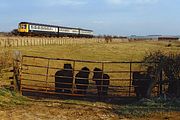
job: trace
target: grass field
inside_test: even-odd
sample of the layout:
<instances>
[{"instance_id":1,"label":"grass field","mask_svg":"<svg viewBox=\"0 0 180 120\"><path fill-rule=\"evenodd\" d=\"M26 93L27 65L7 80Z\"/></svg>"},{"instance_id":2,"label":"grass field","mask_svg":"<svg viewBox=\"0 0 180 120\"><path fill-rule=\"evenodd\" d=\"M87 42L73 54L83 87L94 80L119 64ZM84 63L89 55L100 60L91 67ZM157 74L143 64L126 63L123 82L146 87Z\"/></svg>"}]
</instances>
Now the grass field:
<instances>
[{"instance_id":1,"label":"grass field","mask_svg":"<svg viewBox=\"0 0 180 120\"><path fill-rule=\"evenodd\" d=\"M106 43L81 44L63 45L59 45L39 46L21 47L5 48L10 50L11 51L17 50L21 51L23 55L41 56L45 57L54 58L63 58L67 59L84 60L105 61L115 61L120 62L118 61L124 62L124 61L128 62L133 61L141 61L145 55L151 52L160 50L161 51L168 54L171 53L180 53L180 42L160 42L141 41L137 42L122 42L116 43L118 42ZM105 71L126 71L124 70L129 71L129 64L106 64L105 67ZM76 63L76 70L80 70L83 66L88 66L92 72L95 66L96 67L100 67L101 69L101 64L83 63ZM47 66L47 60L28 59L24 61L27 62L25 63L36 65ZM115 73L109 73L110 77L115 79L118 78L129 79L129 73L121 73L123 74ZM50 67L61 68L62 68L64 63L66 63L66 61L51 61L50 63ZM29 67L29 71L32 73L37 73L46 74L47 71L46 68L37 68L39 69ZM125 82L120 81L122 82L117 84L124 85L128 86L129 85L129 81L123 81ZM52 69L48 71L50 75L54 75L56 71L55 69ZM49 76L48 81L53 83L54 79L54 78ZM140 66L138 65L133 65L131 70L137 70L137 66ZM38 76L37 78L40 80L44 80L47 78ZM29 76L31 75L27 76L29 80L30 79L36 76ZM112 85L116 84L118 83L117 82L111 82ZM167 45L171 44L169 47Z\"/></svg>"},{"instance_id":2,"label":"grass field","mask_svg":"<svg viewBox=\"0 0 180 120\"><path fill-rule=\"evenodd\" d=\"M40 56L52 57L57 58L66 58L82 60L88 60L107 61L137 61L142 60L142 59L146 53L159 50L164 52L167 53L171 53L171 52L175 53L180 52L180 42L168 43L170 42L123 42L125 43L121 42L120 43L116 43L102 44L103 43L96 44L98 43L92 44L87 44L67 45L63 45L57 46L59 45L43 46L37 46L31 47L33 46L27 47L14 48L11 50L18 50L22 51L22 54ZM171 47L167 47L168 44L171 44Z\"/></svg>"},{"instance_id":3,"label":"grass field","mask_svg":"<svg viewBox=\"0 0 180 120\"><path fill-rule=\"evenodd\" d=\"M135 104L125 105L113 104L98 102L93 102L70 100L65 101L63 100L54 101L48 100L32 101L26 98L22 98L14 93L8 91L4 90L0 90L0 108L2 108L0 115L5 119L11 118L12 119L22 119L25 117L28 119L65 119L78 119L78 115L82 117L79 119L92 119L96 120L105 119L109 120L126 119L160 119L179 119L179 101L175 104L172 103L156 102L153 101L148 103L142 104ZM9 51L19 50L25 55L42 56L46 57L61 58L66 58L82 60L110 61L141 61L146 54L150 52L159 50L166 53L180 53L180 42L126 42L104 44L100 43L87 44L65 45L57 45L21 47L6 48L5 50L11 50ZM29 62L34 63L33 59ZM92 68L95 66L88 65ZM1 80L2 84L5 79ZM34 70L35 73L39 70ZM167 47L169 43L171 46ZM39 111L35 111L36 108ZM13 114L12 111L16 111ZM178 112L172 112L176 110ZM46 63L44 61L42 64ZM7 115L10 113L10 116Z\"/></svg>"}]
</instances>

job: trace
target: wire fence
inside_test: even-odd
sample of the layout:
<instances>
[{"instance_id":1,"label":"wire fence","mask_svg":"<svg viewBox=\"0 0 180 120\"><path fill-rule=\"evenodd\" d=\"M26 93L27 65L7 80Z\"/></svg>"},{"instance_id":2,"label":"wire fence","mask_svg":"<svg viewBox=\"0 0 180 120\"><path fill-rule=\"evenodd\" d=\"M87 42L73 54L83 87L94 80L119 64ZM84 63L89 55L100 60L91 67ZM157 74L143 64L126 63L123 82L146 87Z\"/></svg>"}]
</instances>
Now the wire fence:
<instances>
[{"instance_id":1,"label":"wire fence","mask_svg":"<svg viewBox=\"0 0 180 120\"><path fill-rule=\"evenodd\" d=\"M73 44L81 44L98 43L107 43L107 41L105 39L101 38L60 38L50 37L52 38L44 37L39 38L41 37L0 37L0 47L13 47L30 46L41 46L52 45L56 45ZM114 40L110 42L128 42L128 39L123 38L121 39L112 39Z\"/></svg>"}]
</instances>

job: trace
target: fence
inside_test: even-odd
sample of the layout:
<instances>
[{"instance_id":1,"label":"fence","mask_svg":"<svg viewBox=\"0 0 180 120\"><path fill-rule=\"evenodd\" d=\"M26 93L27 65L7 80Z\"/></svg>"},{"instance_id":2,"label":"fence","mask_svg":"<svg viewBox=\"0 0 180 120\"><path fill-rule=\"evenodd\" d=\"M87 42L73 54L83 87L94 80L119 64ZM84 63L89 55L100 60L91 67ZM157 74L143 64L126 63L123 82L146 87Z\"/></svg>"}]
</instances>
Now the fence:
<instances>
[{"instance_id":1,"label":"fence","mask_svg":"<svg viewBox=\"0 0 180 120\"><path fill-rule=\"evenodd\" d=\"M51 38L45 37L39 38L41 37L0 37L0 47L12 47L29 46L38 46L55 45L72 44L76 44L93 43L106 43L105 39L101 38L57 38L53 37ZM113 39L113 42L126 42L129 40L125 39Z\"/></svg>"},{"instance_id":2,"label":"fence","mask_svg":"<svg viewBox=\"0 0 180 120\"><path fill-rule=\"evenodd\" d=\"M22 55L22 61L15 64L17 69L15 69L15 76L17 80L16 84L21 92L24 93L30 92L31 93L44 93L44 94L61 96L63 95L78 96L91 97L95 98L100 97L106 97L110 98L121 97L131 97L136 96L134 90L136 86L132 86L133 72L146 72L141 66L142 62L122 62L100 61L102 62L96 61L72 60L72 59L49 58L45 57L30 56ZM153 91L153 95L157 95L161 92L162 86L159 84L154 87Z\"/></svg>"}]
</instances>

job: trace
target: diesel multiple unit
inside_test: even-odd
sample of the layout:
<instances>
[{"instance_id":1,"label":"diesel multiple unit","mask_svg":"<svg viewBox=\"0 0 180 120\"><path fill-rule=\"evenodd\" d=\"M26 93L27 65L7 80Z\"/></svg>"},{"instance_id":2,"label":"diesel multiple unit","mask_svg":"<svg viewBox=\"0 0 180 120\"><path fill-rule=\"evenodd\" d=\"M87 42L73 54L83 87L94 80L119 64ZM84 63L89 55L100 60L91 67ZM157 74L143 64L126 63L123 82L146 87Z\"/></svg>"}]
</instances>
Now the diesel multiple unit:
<instances>
[{"instance_id":1,"label":"diesel multiple unit","mask_svg":"<svg viewBox=\"0 0 180 120\"><path fill-rule=\"evenodd\" d=\"M20 25L19 26L18 31L20 35L25 36L49 36L66 37L93 37L93 32L94 31L85 29L77 28L66 27L51 25L42 24L26 22L22 22L18 24Z\"/></svg>"}]
</instances>

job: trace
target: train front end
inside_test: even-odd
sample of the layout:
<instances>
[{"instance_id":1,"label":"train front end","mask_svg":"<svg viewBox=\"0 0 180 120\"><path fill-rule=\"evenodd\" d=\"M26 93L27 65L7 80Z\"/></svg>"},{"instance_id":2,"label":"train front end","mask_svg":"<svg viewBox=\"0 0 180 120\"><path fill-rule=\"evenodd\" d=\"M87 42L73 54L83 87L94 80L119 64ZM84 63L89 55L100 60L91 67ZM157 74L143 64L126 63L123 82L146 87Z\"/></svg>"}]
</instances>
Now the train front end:
<instances>
[{"instance_id":1,"label":"train front end","mask_svg":"<svg viewBox=\"0 0 180 120\"><path fill-rule=\"evenodd\" d=\"M24 22L20 23L19 24L18 31L21 35L21 33L24 34L28 33L29 31L28 23L22 23Z\"/></svg>"}]
</instances>

